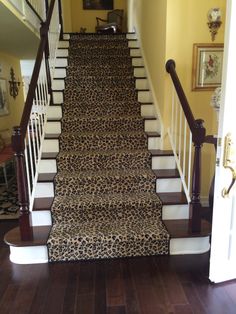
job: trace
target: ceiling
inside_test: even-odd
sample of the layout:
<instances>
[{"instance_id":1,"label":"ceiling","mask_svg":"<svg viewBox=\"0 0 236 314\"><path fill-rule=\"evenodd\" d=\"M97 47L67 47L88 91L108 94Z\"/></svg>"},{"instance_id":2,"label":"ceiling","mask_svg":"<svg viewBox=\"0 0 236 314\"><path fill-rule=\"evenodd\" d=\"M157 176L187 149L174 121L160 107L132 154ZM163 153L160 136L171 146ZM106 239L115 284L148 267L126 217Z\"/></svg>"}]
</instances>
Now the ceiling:
<instances>
[{"instance_id":1,"label":"ceiling","mask_svg":"<svg viewBox=\"0 0 236 314\"><path fill-rule=\"evenodd\" d=\"M6 7L0 1L0 52L6 53L16 57L20 59L35 59L36 54L39 43L39 38L19 19Z\"/></svg>"}]
</instances>

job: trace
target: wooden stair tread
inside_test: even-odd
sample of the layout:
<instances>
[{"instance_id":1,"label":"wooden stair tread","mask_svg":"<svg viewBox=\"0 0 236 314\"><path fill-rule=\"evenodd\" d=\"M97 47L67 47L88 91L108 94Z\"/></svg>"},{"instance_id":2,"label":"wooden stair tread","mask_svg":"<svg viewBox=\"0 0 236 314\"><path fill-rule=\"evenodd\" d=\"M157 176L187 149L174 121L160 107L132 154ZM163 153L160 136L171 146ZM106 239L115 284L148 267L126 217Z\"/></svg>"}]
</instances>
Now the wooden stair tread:
<instances>
[{"instance_id":1,"label":"wooden stair tread","mask_svg":"<svg viewBox=\"0 0 236 314\"><path fill-rule=\"evenodd\" d=\"M160 134L157 132L144 132L146 133L148 137L160 137Z\"/></svg>"},{"instance_id":2,"label":"wooden stair tread","mask_svg":"<svg viewBox=\"0 0 236 314\"><path fill-rule=\"evenodd\" d=\"M48 197L44 198L36 198L34 199L33 210L34 211L47 210L51 210L51 208L54 198L52 197Z\"/></svg>"},{"instance_id":3,"label":"wooden stair tread","mask_svg":"<svg viewBox=\"0 0 236 314\"><path fill-rule=\"evenodd\" d=\"M157 117L153 116L142 116L143 119L148 120L157 120Z\"/></svg>"},{"instance_id":4,"label":"wooden stair tread","mask_svg":"<svg viewBox=\"0 0 236 314\"><path fill-rule=\"evenodd\" d=\"M56 173L39 173L38 176L38 182L49 182L53 181L56 175Z\"/></svg>"},{"instance_id":5,"label":"wooden stair tread","mask_svg":"<svg viewBox=\"0 0 236 314\"><path fill-rule=\"evenodd\" d=\"M153 157L154 156L173 156L173 152L172 150L168 150L152 149L153 150L149 150Z\"/></svg>"},{"instance_id":6,"label":"wooden stair tread","mask_svg":"<svg viewBox=\"0 0 236 314\"><path fill-rule=\"evenodd\" d=\"M155 174L157 178L180 178L179 173L177 169L161 169L157 170L153 170L153 171Z\"/></svg>"},{"instance_id":7,"label":"wooden stair tread","mask_svg":"<svg viewBox=\"0 0 236 314\"><path fill-rule=\"evenodd\" d=\"M34 226L33 228L32 226L33 234L33 240L29 241L23 241L21 240L20 231L19 227L15 228L11 230L7 233L6 234L4 238L5 243L11 246L18 247L37 246L46 245L49 235L51 228L51 226Z\"/></svg>"},{"instance_id":8,"label":"wooden stair tread","mask_svg":"<svg viewBox=\"0 0 236 314\"><path fill-rule=\"evenodd\" d=\"M170 205L183 204L187 204L187 200L185 194L182 192L173 192L169 193L158 193L158 195L160 198L164 206L165 205Z\"/></svg>"},{"instance_id":9,"label":"wooden stair tread","mask_svg":"<svg viewBox=\"0 0 236 314\"><path fill-rule=\"evenodd\" d=\"M171 238L181 238L202 237L209 236L211 233L211 226L207 221L203 220L202 221L201 228L201 232L199 233L193 233L191 230L191 220L187 219L179 219L175 220L163 220L164 223L169 233Z\"/></svg>"}]
</instances>

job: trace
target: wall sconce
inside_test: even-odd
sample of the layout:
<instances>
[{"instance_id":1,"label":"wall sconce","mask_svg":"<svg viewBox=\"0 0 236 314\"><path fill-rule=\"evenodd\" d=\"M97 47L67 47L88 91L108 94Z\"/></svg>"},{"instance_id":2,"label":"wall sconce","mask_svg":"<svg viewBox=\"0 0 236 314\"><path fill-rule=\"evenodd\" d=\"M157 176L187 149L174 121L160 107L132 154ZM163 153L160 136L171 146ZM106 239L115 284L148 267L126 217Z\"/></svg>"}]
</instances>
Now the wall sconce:
<instances>
[{"instance_id":1,"label":"wall sconce","mask_svg":"<svg viewBox=\"0 0 236 314\"><path fill-rule=\"evenodd\" d=\"M13 68L11 68L10 71L11 80L9 81L9 85L10 95L15 99L17 96L19 92L20 82L15 80L15 74Z\"/></svg>"},{"instance_id":2,"label":"wall sconce","mask_svg":"<svg viewBox=\"0 0 236 314\"><path fill-rule=\"evenodd\" d=\"M212 41L216 40L215 39L215 37L222 23L221 20L221 12L219 8L213 8L209 10L207 15L208 19L209 22L207 23L210 30Z\"/></svg>"}]
</instances>

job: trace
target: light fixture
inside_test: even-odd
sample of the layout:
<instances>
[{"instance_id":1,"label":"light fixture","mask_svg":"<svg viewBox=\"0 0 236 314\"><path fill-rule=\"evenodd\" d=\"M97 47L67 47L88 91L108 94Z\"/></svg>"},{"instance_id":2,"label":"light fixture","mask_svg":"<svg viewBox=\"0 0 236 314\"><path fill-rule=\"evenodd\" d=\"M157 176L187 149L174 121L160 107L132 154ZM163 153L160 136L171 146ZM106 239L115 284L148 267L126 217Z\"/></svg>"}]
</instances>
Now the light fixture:
<instances>
[{"instance_id":1,"label":"light fixture","mask_svg":"<svg viewBox=\"0 0 236 314\"><path fill-rule=\"evenodd\" d=\"M15 99L17 96L19 92L20 82L15 80L15 74L13 68L10 69L10 74L11 80L9 81L9 85L10 95Z\"/></svg>"},{"instance_id":2,"label":"light fixture","mask_svg":"<svg viewBox=\"0 0 236 314\"><path fill-rule=\"evenodd\" d=\"M216 40L215 39L215 37L222 23L221 18L221 13L220 8L211 8L208 12L207 17L209 22L207 23L210 30L212 41Z\"/></svg>"}]
</instances>

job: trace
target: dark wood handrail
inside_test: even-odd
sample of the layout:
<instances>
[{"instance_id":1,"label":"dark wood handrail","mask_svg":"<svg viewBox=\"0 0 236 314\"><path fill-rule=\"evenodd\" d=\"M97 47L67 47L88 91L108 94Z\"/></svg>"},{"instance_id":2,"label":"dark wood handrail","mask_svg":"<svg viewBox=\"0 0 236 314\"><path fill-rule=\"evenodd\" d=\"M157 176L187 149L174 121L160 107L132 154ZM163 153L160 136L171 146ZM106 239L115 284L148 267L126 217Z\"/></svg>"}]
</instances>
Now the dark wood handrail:
<instances>
[{"instance_id":1,"label":"dark wood handrail","mask_svg":"<svg viewBox=\"0 0 236 314\"><path fill-rule=\"evenodd\" d=\"M18 200L19 200L20 212L19 223L21 238L22 241L29 241L33 239L33 234L31 224L31 217L29 209L29 198L27 178L26 169L26 163L24 151L25 147L25 140L27 129L29 122L38 81L40 71L43 60L43 54L45 53L46 70L49 86L51 81L49 68L47 59L49 54L48 49L48 33L51 20L56 0L51 0L50 5L47 12L47 17L45 22L43 22L40 31L40 35L41 37L36 59L29 88L20 124L20 126L18 126L13 129L12 142L12 147L15 155L17 174Z\"/></svg>"},{"instance_id":2,"label":"dark wood handrail","mask_svg":"<svg viewBox=\"0 0 236 314\"><path fill-rule=\"evenodd\" d=\"M38 17L41 22L43 22L43 19L42 18L33 6L29 1L30 0L26 0L27 5L28 5L37 17Z\"/></svg>"},{"instance_id":3,"label":"dark wood handrail","mask_svg":"<svg viewBox=\"0 0 236 314\"><path fill-rule=\"evenodd\" d=\"M192 181L191 200L189 208L190 212L190 226L191 232L199 233L201 230L202 206L200 201L201 181L201 150L203 143L209 143L216 144L216 141L213 136L206 136L206 130L203 125L204 121L201 119L195 119L185 94L178 76L175 69L176 65L174 60L171 59L166 62L166 70L170 75L173 83L180 102L182 108L186 118L187 122L192 133L192 138L195 149L192 173Z\"/></svg>"},{"instance_id":4,"label":"dark wood handrail","mask_svg":"<svg viewBox=\"0 0 236 314\"><path fill-rule=\"evenodd\" d=\"M174 60L171 59L166 62L166 70L170 75L171 77L181 104L183 110L188 123L188 124L193 136L193 142L199 142L203 143L205 138L206 131L204 127L203 126L204 120L200 119L195 120L191 109L186 96L183 89L180 81L175 69L176 65Z\"/></svg>"},{"instance_id":5,"label":"dark wood handrail","mask_svg":"<svg viewBox=\"0 0 236 314\"><path fill-rule=\"evenodd\" d=\"M41 38L38 50L35 64L32 75L31 81L29 86L29 90L27 96L20 124L21 133L21 137L25 138L28 124L33 104L33 100L35 96L35 92L37 85L40 70L44 52L47 44L48 36L48 32L52 15L54 7L55 1L57 0L51 0L50 6L47 15L46 21L42 23L42 25L40 31Z\"/></svg>"}]
</instances>

